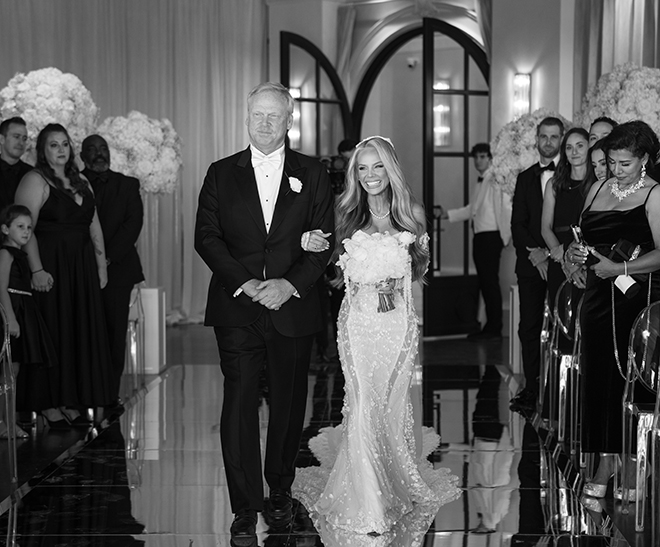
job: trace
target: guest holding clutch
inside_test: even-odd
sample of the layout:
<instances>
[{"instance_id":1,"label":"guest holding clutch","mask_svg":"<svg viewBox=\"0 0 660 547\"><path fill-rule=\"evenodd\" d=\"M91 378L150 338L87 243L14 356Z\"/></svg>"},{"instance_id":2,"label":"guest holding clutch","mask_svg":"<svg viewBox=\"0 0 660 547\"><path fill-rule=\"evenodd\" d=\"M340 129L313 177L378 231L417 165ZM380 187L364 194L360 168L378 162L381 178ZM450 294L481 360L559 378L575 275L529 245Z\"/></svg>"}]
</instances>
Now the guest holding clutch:
<instances>
[{"instance_id":1,"label":"guest holding clutch","mask_svg":"<svg viewBox=\"0 0 660 547\"><path fill-rule=\"evenodd\" d=\"M584 487L584 494L598 498L606 496L608 482L617 469L617 455L623 452L621 402L624 388L627 359L627 345L631 327L639 312L649 303L660 298L660 225L660 193L657 182L648 176L646 170L657 160L660 143L652 129L643 121L633 121L619 125L604 139L603 148L613 177L604 182L595 182L587 194L581 220L581 227L586 245L571 245L566 255L571 262L587 264L587 281L581 315L583 358L581 364L583 377L582 388L582 451L600 453L598 469L590 482ZM640 287L634 296L622 292L615 281L618 275L647 274L644 281L638 276ZM625 246L625 241L640 247L642 252L638 258L621 261L610 253L614 245ZM615 497L622 497L619 491L614 493Z\"/></svg>"},{"instance_id":2,"label":"guest holding clutch","mask_svg":"<svg viewBox=\"0 0 660 547\"><path fill-rule=\"evenodd\" d=\"M581 128L571 128L564 136L560 150L560 158L553 177L545 187L542 213L541 232L550 252L547 283L549 306L554 309L556 293L566 277L562 268L565 248L572 240L571 225L578 223L587 187L588 132Z\"/></svg>"}]
</instances>

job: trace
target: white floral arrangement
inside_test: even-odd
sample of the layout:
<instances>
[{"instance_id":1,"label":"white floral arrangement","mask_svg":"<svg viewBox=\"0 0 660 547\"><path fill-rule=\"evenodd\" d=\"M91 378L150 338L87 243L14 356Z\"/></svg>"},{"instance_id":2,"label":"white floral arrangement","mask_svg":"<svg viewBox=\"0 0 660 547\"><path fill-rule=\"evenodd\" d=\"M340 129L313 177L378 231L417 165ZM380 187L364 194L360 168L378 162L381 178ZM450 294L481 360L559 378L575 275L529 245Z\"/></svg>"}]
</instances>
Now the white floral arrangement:
<instances>
[{"instance_id":1,"label":"white floral arrangement","mask_svg":"<svg viewBox=\"0 0 660 547\"><path fill-rule=\"evenodd\" d=\"M28 160L35 145L38 133L49 123L59 123L66 128L77 151L85 137L93 133L97 124L99 111L92 98L91 94L78 77L51 67L32 71L26 74L17 73L0 92L0 118L5 119L19 115L26 121L29 140L26 154Z\"/></svg>"},{"instance_id":2,"label":"white floral arrangement","mask_svg":"<svg viewBox=\"0 0 660 547\"><path fill-rule=\"evenodd\" d=\"M615 66L610 73L603 74L596 83L589 87L582 101L581 109L575 115L575 123L587 129L595 119L602 116L607 116L620 123L635 120L641 120L647 123L656 133L660 133L660 68L641 67L630 63Z\"/></svg>"},{"instance_id":3,"label":"white floral arrangement","mask_svg":"<svg viewBox=\"0 0 660 547\"><path fill-rule=\"evenodd\" d=\"M409 232L403 232L396 237L386 233L376 233L369 235L359 230L350 238L344 239L343 243L345 251L339 258L337 265L342 268L345 278L355 283L376 285L379 298L377 312L387 312L395 309L393 292L395 285L395 281L404 277L411 261L408 248L416 239L415 235Z\"/></svg>"},{"instance_id":4,"label":"white floral arrangement","mask_svg":"<svg viewBox=\"0 0 660 547\"><path fill-rule=\"evenodd\" d=\"M97 133L107 140L111 155L111 165L113 170L138 178L144 192L169 194L174 191L178 183L180 170L182 165L180 140L169 119L156 120L136 111L132 111L125 117L107 117L98 128Z\"/></svg>"},{"instance_id":5,"label":"white floral arrangement","mask_svg":"<svg viewBox=\"0 0 660 547\"><path fill-rule=\"evenodd\" d=\"M556 112L542 107L532 113L521 116L517 119L505 125L491 142L491 151L493 158L491 166L484 174L484 183L492 182L499 186L503 192L511 196L514 192L518 174L537 162L539 158L536 142L537 126L545 117L555 117L561 120L567 130L573 124Z\"/></svg>"},{"instance_id":6,"label":"white floral arrangement","mask_svg":"<svg viewBox=\"0 0 660 547\"><path fill-rule=\"evenodd\" d=\"M289 177L289 179L290 189L296 193L300 193L302 190L302 181L299 179L295 177Z\"/></svg>"}]
</instances>

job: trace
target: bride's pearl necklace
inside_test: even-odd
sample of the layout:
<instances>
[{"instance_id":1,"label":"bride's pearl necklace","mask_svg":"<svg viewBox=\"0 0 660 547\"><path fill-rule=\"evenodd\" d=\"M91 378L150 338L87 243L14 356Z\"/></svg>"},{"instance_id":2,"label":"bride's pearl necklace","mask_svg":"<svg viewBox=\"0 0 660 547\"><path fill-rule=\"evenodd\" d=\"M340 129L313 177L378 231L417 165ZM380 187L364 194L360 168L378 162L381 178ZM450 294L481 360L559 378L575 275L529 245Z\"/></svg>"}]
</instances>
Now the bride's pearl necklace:
<instances>
[{"instance_id":1,"label":"bride's pearl necklace","mask_svg":"<svg viewBox=\"0 0 660 547\"><path fill-rule=\"evenodd\" d=\"M382 220L386 218L390 215L391 211L389 210L383 215L378 215L370 208L369 207L369 211L374 218L378 220Z\"/></svg>"},{"instance_id":2,"label":"bride's pearl necklace","mask_svg":"<svg viewBox=\"0 0 660 547\"><path fill-rule=\"evenodd\" d=\"M618 181L614 181L610 183L610 192L620 201L631 195L635 193L644 186L645 178L646 177L642 176L637 183L633 184L622 190L619 186Z\"/></svg>"}]
</instances>

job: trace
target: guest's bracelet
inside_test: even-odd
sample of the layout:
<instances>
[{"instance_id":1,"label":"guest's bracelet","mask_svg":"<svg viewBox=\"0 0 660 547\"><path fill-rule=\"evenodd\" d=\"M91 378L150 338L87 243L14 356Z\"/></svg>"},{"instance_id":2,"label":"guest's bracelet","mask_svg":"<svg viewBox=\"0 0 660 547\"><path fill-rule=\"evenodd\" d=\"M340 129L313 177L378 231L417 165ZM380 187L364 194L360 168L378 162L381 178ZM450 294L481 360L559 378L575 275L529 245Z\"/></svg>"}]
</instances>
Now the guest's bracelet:
<instances>
[{"instance_id":1,"label":"guest's bracelet","mask_svg":"<svg viewBox=\"0 0 660 547\"><path fill-rule=\"evenodd\" d=\"M628 276L628 261L624 261L624 275L627 276Z\"/></svg>"},{"instance_id":2,"label":"guest's bracelet","mask_svg":"<svg viewBox=\"0 0 660 547\"><path fill-rule=\"evenodd\" d=\"M32 271L31 274L33 275L41 271L44 271L44 268L42 268L35 271Z\"/></svg>"}]
</instances>

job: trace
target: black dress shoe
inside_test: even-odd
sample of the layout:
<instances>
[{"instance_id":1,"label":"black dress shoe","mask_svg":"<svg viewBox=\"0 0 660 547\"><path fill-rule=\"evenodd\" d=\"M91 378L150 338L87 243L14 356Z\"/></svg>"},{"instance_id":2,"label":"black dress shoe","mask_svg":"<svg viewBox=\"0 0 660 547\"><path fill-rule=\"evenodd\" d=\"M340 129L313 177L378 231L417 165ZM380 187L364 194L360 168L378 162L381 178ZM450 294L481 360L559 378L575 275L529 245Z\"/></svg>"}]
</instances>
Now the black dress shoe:
<instances>
[{"instance_id":1,"label":"black dress shoe","mask_svg":"<svg viewBox=\"0 0 660 547\"><path fill-rule=\"evenodd\" d=\"M236 513L230 529L232 547L257 547L256 529L257 517L257 512L253 510L241 510Z\"/></svg>"},{"instance_id":2,"label":"black dress shoe","mask_svg":"<svg viewBox=\"0 0 660 547\"><path fill-rule=\"evenodd\" d=\"M274 528L280 528L288 526L292 522L293 512L293 504L290 491L282 489L272 489L266 507L266 520L269 525Z\"/></svg>"}]
</instances>

